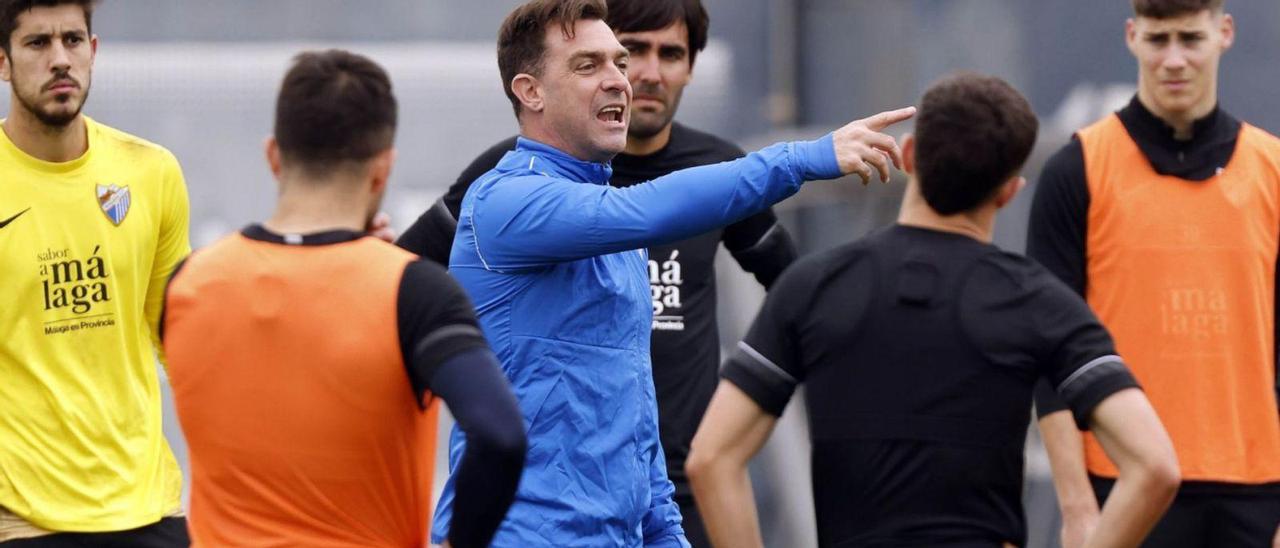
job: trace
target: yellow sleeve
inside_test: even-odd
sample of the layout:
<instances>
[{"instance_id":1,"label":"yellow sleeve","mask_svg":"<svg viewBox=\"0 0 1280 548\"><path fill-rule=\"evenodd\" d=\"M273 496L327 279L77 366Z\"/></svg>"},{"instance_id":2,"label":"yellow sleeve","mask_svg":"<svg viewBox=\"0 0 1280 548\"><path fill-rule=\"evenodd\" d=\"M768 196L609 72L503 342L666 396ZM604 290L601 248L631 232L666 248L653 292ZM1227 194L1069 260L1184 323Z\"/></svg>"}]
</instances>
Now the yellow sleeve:
<instances>
[{"instance_id":1,"label":"yellow sleeve","mask_svg":"<svg viewBox=\"0 0 1280 548\"><path fill-rule=\"evenodd\" d=\"M144 310L156 354L161 363L165 363L164 353L159 334L159 329L167 283L176 266L190 253L189 234L189 204L185 180L176 158L166 151L166 161L163 170L163 208L155 256L147 290Z\"/></svg>"}]
</instances>

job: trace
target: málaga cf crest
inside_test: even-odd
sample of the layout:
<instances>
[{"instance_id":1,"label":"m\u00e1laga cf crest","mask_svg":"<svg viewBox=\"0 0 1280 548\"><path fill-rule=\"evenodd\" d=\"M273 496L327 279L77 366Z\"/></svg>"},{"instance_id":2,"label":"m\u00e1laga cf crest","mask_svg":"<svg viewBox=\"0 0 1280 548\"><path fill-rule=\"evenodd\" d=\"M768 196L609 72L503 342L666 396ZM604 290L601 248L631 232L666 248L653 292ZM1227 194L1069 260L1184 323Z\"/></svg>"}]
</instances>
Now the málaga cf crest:
<instances>
[{"instance_id":1,"label":"m\u00e1laga cf crest","mask_svg":"<svg viewBox=\"0 0 1280 548\"><path fill-rule=\"evenodd\" d=\"M98 184L96 188L97 199L101 209L108 218L114 225L119 226L126 216L129 210L131 202L131 195L129 187L120 187L113 183L108 186Z\"/></svg>"}]
</instances>

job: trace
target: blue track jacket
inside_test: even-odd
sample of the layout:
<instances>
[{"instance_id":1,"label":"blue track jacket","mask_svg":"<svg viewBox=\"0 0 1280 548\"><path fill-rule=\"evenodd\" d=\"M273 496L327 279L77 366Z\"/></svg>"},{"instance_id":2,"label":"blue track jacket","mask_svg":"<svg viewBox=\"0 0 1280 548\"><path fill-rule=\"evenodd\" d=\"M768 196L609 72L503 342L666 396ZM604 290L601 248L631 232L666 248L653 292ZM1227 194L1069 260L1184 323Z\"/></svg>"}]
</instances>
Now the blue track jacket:
<instances>
[{"instance_id":1,"label":"blue track jacket","mask_svg":"<svg viewBox=\"0 0 1280 548\"><path fill-rule=\"evenodd\" d=\"M649 355L652 314L646 247L681 240L749 216L797 192L804 181L840 177L831 134L817 141L777 144L734 161L688 169L628 188L609 187L610 166L582 161L549 146L522 137L493 170L480 177L463 198L449 269L472 298L482 327L518 397L528 435L529 451L516 499L492 543L500 547L687 547L658 435L657 410ZM434 518L433 543L446 539L452 516L454 477L448 478ZM450 439L450 466L456 466L464 450L465 438L455 426Z\"/></svg>"}]
</instances>

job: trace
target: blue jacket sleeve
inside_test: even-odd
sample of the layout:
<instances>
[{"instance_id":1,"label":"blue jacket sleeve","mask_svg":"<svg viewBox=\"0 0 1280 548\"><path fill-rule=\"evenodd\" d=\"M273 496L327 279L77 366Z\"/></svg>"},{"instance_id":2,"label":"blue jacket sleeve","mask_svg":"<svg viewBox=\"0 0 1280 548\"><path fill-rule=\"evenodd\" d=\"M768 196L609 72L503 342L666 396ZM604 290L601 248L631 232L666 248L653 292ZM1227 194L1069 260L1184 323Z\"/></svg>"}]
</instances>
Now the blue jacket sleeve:
<instances>
[{"instance_id":1,"label":"blue jacket sleeve","mask_svg":"<svg viewBox=\"0 0 1280 548\"><path fill-rule=\"evenodd\" d=\"M682 518L678 505L673 501L674 487L667 474L665 459L659 443L650 464L651 497L650 506L642 524L645 548L690 548L681 524Z\"/></svg>"},{"instance_id":2,"label":"blue jacket sleeve","mask_svg":"<svg viewBox=\"0 0 1280 548\"><path fill-rule=\"evenodd\" d=\"M831 134L816 141L778 143L737 160L678 171L646 183L624 188L577 183L540 175L508 177L476 190L472 210L476 249L487 268L500 271L539 267L681 240L736 221L764 209L798 191L803 181L841 177Z\"/></svg>"}]
</instances>

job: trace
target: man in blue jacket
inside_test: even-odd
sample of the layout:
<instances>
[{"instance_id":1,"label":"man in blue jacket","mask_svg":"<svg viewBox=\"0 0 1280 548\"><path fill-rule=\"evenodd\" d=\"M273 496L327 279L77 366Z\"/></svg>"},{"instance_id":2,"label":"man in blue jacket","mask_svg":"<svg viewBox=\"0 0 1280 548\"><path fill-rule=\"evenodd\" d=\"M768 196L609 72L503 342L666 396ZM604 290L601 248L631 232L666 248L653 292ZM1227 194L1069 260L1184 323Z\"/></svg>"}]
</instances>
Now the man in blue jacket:
<instances>
[{"instance_id":1,"label":"man in blue jacket","mask_svg":"<svg viewBox=\"0 0 1280 548\"><path fill-rule=\"evenodd\" d=\"M494 539L495 546L687 546L658 438L657 415L649 357L652 310L645 247L684 238L739 220L795 193L803 182L856 173L867 183L876 172L887 181L891 166L901 166L897 142L878 131L915 113L911 107L850 124L816 141L777 144L735 161L689 169L626 188L609 187L610 159L625 148L632 90L626 76L628 53L607 26L604 0L533 0L509 14L498 35L499 70L520 124L522 137L496 168L478 179L463 199L450 265L454 275L473 299L483 328L515 390L528 431L529 451L516 500ZM438 506L432 540L448 537L455 489L451 476ZM451 463L463 454L464 439L455 431L451 441Z\"/></svg>"}]
</instances>

